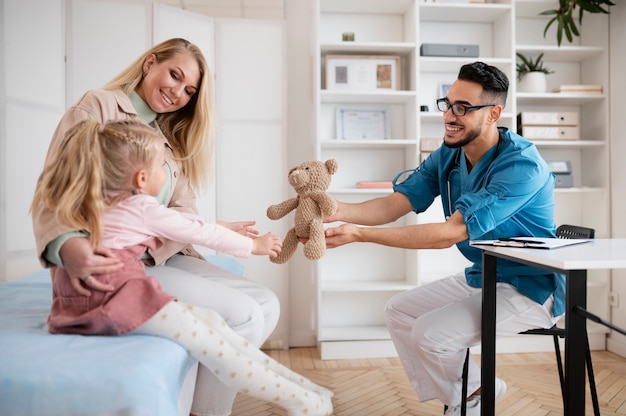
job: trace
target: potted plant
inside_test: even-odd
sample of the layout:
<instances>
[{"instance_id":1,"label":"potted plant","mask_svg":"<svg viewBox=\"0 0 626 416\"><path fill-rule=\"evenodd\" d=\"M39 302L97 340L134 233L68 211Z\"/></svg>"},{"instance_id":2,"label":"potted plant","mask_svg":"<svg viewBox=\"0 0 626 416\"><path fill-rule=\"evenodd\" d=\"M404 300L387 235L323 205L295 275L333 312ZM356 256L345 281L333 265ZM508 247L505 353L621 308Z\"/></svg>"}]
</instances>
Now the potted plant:
<instances>
[{"instance_id":1,"label":"potted plant","mask_svg":"<svg viewBox=\"0 0 626 416\"><path fill-rule=\"evenodd\" d=\"M527 92L542 93L547 91L546 75L555 72L545 66L543 60L543 53L539 54L535 60L518 52L516 54L520 61L516 65L518 84L518 90L521 92Z\"/></svg>"},{"instance_id":2,"label":"potted plant","mask_svg":"<svg viewBox=\"0 0 626 416\"><path fill-rule=\"evenodd\" d=\"M556 33L558 46L561 46L563 35L564 34L569 42L572 42L574 36L581 36L573 16L573 14L578 8L578 26L582 24L583 12L594 13L599 13L610 14L609 7L616 4L609 0L559 0L559 4L557 9L547 10L539 14L546 16L552 16L544 30L544 38L548 30L553 23L557 22L557 31Z\"/></svg>"}]
</instances>

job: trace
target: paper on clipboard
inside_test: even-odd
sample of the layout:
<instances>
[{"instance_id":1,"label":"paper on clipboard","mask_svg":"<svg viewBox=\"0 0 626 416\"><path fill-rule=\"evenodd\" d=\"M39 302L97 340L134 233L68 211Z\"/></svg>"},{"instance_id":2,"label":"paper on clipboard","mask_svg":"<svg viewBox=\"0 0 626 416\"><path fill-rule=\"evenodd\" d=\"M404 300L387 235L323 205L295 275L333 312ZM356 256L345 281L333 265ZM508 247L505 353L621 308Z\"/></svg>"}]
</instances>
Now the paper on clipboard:
<instances>
[{"instance_id":1,"label":"paper on clipboard","mask_svg":"<svg viewBox=\"0 0 626 416\"><path fill-rule=\"evenodd\" d=\"M494 246L541 249L552 249L589 242L592 239L573 239L551 238L527 237L512 237L510 238L504 238L496 240L474 240L469 242L471 246L489 245Z\"/></svg>"}]
</instances>

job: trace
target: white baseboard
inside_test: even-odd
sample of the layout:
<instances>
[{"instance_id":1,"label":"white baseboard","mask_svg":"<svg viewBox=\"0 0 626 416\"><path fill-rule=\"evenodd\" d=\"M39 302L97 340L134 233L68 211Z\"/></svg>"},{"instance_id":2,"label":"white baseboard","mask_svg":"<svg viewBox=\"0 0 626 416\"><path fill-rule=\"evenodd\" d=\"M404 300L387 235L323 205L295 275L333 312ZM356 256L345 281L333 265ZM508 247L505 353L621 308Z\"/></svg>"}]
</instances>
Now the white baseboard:
<instances>
[{"instance_id":1,"label":"white baseboard","mask_svg":"<svg viewBox=\"0 0 626 416\"><path fill-rule=\"evenodd\" d=\"M323 360L344 359L357 359L397 357L397 353L391 340L375 340L371 341L336 341L319 343L320 355ZM554 346L552 337L543 335L517 335L498 339L496 343L496 353L503 354L544 352L554 352ZM590 350L607 350L606 333L589 333ZM471 349L471 354L480 354L480 345ZM626 344L620 344L623 353L615 352L626 357ZM561 350L564 351L564 340L560 339Z\"/></svg>"},{"instance_id":2,"label":"white baseboard","mask_svg":"<svg viewBox=\"0 0 626 416\"><path fill-rule=\"evenodd\" d=\"M619 338L614 336L607 338L607 350L614 353L626 358L626 340L623 336L619 336Z\"/></svg>"},{"instance_id":3,"label":"white baseboard","mask_svg":"<svg viewBox=\"0 0 626 416\"><path fill-rule=\"evenodd\" d=\"M351 359L384 358L397 357L397 352L391 340L364 340L360 341L330 341L320 342L318 346L322 360Z\"/></svg>"}]
</instances>

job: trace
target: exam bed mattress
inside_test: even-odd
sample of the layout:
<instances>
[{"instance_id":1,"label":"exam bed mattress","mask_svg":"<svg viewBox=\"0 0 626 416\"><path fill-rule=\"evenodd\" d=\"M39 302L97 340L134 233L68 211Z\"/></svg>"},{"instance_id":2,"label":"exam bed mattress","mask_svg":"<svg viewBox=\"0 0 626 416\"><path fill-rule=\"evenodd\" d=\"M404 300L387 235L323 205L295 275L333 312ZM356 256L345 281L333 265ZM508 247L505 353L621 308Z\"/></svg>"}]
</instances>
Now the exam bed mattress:
<instances>
[{"instance_id":1,"label":"exam bed mattress","mask_svg":"<svg viewBox=\"0 0 626 416\"><path fill-rule=\"evenodd\" d=\"M0 283L0 416L30 416L118 415L161 416L189 415L195 382L197 363L182 347L172 341L144 335L128 335L116 337L72 335L53 335L48 332L46 323L51 303L51 283L48 270L40 270L14 282Z\"/></svg>"}]
</instances>

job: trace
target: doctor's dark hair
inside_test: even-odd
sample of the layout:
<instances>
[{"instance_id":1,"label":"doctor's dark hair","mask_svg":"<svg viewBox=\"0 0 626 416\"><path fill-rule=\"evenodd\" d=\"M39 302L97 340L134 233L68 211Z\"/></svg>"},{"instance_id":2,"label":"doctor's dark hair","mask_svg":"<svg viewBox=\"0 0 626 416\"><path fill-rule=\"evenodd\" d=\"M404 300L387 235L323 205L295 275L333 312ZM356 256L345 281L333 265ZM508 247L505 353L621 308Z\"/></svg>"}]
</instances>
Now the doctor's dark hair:
<instances>
[{"instance_id":1,"label":"doctor's dark hair","mask_svg":"<svg viewBox=\"0 0 626 416\"><path fill-rule=\"evenodd\" d=\"M479 84L483 87L483 96L500 104L504 107L506 102L509 85L508 77L498 68L478 61L473 63L467 64L462 66L458 75L458 79Z\"/></svg>"}]
</instances>

